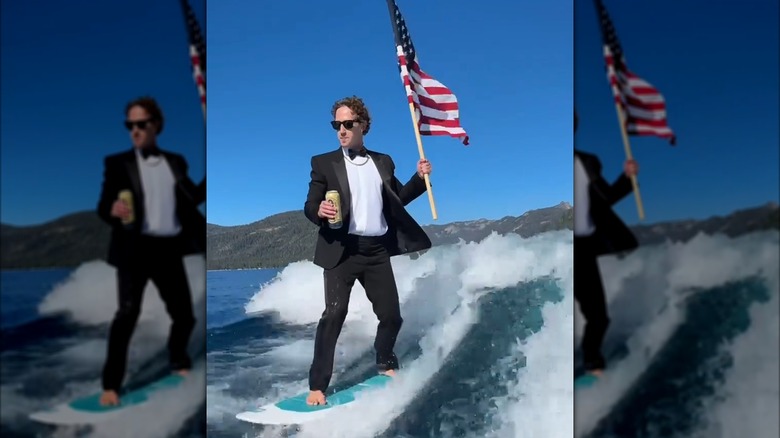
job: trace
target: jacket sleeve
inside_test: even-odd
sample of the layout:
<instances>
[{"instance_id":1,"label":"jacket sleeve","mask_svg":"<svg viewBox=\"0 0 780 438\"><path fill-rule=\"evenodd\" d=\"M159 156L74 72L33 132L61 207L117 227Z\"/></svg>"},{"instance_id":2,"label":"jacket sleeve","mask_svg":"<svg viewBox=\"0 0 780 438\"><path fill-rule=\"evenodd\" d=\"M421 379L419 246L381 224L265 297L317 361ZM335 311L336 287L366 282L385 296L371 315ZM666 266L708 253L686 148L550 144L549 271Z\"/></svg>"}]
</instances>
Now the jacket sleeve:
<instances>
[{"instance_id":1,"label":"jacket sleeve","mask_svg":"<svg viewBox=\"0 0 780 438\"><path fill-rule=\"evenodd\" d=\"M421 195L427 191L424 179L419 176L415 170L414 175L408 180L406 184L402 184L399 179L395 175L395 165L391 157L387 156L391 166L393 189L398 195L404 206L406 206Z\"/></svg>"},{"instance_id":2,"label":"jacket sleeve","mask_svg":"<svg viewBox=\"0 0 780 438\"><path fill-rule=\"evenodd\" d=\"M306 200L304 206L304 213L307 218L316 225L321 226L325 224L324 220L318 216L319 205L324 200L327 189L327 182L324 176L320 170L316 159L312 156L311 163L311 169L309 186Z\"/></svg>"},{"instance_id":3,"label":"jacket sleeve","mask_svg":"<svg viewBox=\"0 0 780 438\"><path fill-rule=\"evenodd\" d=\"M623 173L610 185L603 177L601 171L602 166L600 161L596 156L591 157L593 169L591 185L597 195L602 198L605 203L611 206L615 204L632 192L633 188L630 179Z\"/></svg>"},{"instance_id":4,"label":"jacket sleeve","mask_svg":"<svg viewBox=\"0 0 780 438\"><path fill-rule=\"evenodd\" d=\"M613 205L628 195L633 191L633 187L630 178L623 173L621 173L614 183L610 186L609 191L609 195L607 199L610 205Z\"/></svg>"},{"instance_id":5,"label":"jacket sleeve","mask_svg":"<svg viewBox=\"0 0 780 438\"><path fill-rule=\"evenodd\" d=\"M178 183L183 192L188 196L195 206L197 206L205 202L206 196L206 181L205 177L197 186L188 175L188 164L185 158L177 155L177 157L182 174L181 180Z\"/></svg>"}]
</instances>

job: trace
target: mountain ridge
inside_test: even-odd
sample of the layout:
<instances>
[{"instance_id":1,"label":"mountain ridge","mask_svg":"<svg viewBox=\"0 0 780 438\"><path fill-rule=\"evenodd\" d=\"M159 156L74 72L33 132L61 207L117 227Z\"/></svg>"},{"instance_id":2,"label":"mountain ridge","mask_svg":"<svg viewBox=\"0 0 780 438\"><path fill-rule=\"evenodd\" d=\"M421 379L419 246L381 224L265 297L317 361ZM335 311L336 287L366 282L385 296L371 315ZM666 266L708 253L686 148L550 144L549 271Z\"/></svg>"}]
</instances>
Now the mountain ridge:
<instances>
[{"instance_id":1,"label":"mountain ridge","mask_svg":"<svg viewBox=\"0 0 780 438\"><path fill-rule=\"evenodd\" d=\"M303 216L302 209L275 214L248 224L233 226L207 224L207 269L212 270L258 268L277 268L298 260L312 259L317 228ZM105 259L111 229L92 211L82 211L69 214L42 224L27 226L0 224L0 266L4 269L32 269L62 267L73 267L90 260ZM468 242L482 240L493 232L501 234L513 233L528 237L552 230L573 229L573 207L565 201L553 206L530 210L519 216L508 216L493 220L484 218L423 226L435 246L456 243L461 239ZM776 202L770 202L759 206L741 209L724 216L713 216L709 218L658 222L630 227L642 245L660 243L667 239L674 241L686 241L702 231L707 234L722 233L732 237L755 231L780 228L780 208Z\"/></svg>"}]
</instances>

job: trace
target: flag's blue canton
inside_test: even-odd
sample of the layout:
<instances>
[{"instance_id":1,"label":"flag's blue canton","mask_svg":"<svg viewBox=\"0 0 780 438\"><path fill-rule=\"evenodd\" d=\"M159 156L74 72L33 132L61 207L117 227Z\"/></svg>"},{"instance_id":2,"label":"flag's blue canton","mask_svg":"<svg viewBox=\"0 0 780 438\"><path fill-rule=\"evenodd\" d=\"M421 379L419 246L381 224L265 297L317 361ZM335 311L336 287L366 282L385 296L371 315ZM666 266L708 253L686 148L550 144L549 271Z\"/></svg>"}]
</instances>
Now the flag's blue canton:
<instances>
[{"instance_id":1,"label":"flag's blue canton","mask_svg":"<svg viewBox=\"0 0 780 438\"><path fill-rule=\"evenodd\" d=\"M394 11L395 23L398 33L403 51L407 60L407 65L413 61L416 61L416 53L409 33L407 27L398 7L394 3Z\"/></svg>"},{"instance_id":2,"label":"flag's blue canton","mask_svg":"<svg viewBox=\"0 0 780 438\"><path fill-rule=\"evenodd\" d=\"M195 46L199 56L201 70L205 72L206 68L206 46L198 22L190 5L185 1L182 2L185 12L186 20L190 43Z\"/></svg>"},{"instance_id":3,"label":"flag's blue canton","mask_svg":"<svg viewBox=\"0 0 780 438\"><path fill-rule=\"evenodd\" d=\"M599 17L602 33L603 41L609 48L616 66L624 63L622 48L619 41L613 24L606 9L600 0L596 0L596 5L599 12Z\"/></svg>"}]
</instances>

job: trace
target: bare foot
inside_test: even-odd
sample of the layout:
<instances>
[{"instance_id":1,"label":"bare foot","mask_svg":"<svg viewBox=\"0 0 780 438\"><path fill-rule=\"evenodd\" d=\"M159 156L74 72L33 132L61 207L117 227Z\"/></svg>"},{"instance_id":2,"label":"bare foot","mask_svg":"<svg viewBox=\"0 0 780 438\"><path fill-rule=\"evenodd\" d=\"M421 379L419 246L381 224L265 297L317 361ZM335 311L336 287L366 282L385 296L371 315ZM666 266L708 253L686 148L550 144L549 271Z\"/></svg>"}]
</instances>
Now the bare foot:
<instances>
[{"instance_id":1,"label":"bare foot","mask_svg":"<svg viewBox=\"0 0 780 438\"><path fill-rule=\"evenodd\" d=\"M326 400L324 395L322 391L310 391L306 401L308 405L322 405L326 404Z\"/></svg>"},{"instance_id":2,"label":"bare foot","mask_svg":"<svg viewBox=\"0 0 780 438\"><path fill-rule=\"evenodd\" d=\"M174 373L175 374L185 377L186 376L189 374L189 370L187 369L181 369L179 370L175 370Z\"/></svg>"},{"instance_id":3,"label":"bare foot","mask_svg":"<svg viewBox=\"0 0 780 438\"><path fill-rule=\"evenodd\" d=\"M379 373L391 377L395 377L396 375L396 374L395 370L392 369L381 372Z\"/></svg>"},{"instance_id":4,"label":"bare foot","mask_svg":"<svg viewBox=\"0 0 780 438\"><path fill-rule=\"evenodd\" d=\"M112 390L107 390L102 393L100 400L100 406L114 406L119 405L119 398L117 392Z\"/></svg>"}]
</instances>

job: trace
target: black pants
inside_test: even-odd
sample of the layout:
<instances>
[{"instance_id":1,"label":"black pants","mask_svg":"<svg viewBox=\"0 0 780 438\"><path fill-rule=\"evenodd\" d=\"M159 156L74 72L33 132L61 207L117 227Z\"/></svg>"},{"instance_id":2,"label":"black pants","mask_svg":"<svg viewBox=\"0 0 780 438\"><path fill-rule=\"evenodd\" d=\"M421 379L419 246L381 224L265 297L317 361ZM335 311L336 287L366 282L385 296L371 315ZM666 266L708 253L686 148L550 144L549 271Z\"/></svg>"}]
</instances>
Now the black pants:
<instances>
[{"instance_id":1,"label":"black pants","mask_svg":"<svg viewBox=\"0 0 780 438\"><path fill-rule=\"evenodd\" d=\"M384 237L363 237L351 236L342 260L336 267L324 271L325 308L318 325L315 339L314 356L309 375L309 390L319 390L325 392L329 385L332 374L336 344L348 311L351 290L356 279L361 283L379 321L374 346L376 353L376 362L379 372L398 368L399 364L393 349L403 321L400 314L399 298L390 260L384 241Z\"/></svg>"},{"instance_id":2,"label":"black pants","mask_svg":"<svg viewBox=\"0 0 780 438\"><path fill-rule=\"evenodd\" d=\"M140 313L144 289L149 279L154 282L172 320L168 342L169 359L172 370L190 369L192 363L187 352L188 341L195 324L191 295L182 258L175 238L141 237L135 262L117 268L118 294L118 308L110 328L107 357L103 371L102 382L104 390L119 391L125 375L128 347Z\"/></svg>"},{"instance_id":3,"label":"black pants","mask_svg":"<svg viewBox=\"0 0 780 438\"><path fill-rule=\"evenodd\" d=\"M595 250L595 244L592 237L574 237L574 295L579 304L580 310L586 321L582 344L584 366L586 370L603 369L606 365L601 349L603 339L610 322L608 315L604 291Z\"/></svg>"}]
</instances>

